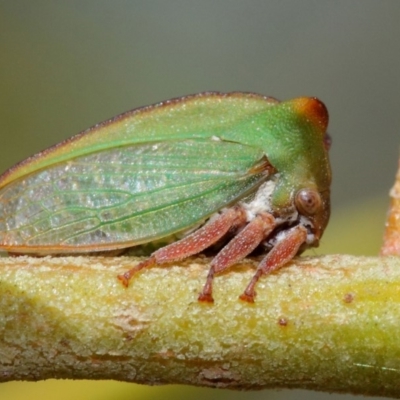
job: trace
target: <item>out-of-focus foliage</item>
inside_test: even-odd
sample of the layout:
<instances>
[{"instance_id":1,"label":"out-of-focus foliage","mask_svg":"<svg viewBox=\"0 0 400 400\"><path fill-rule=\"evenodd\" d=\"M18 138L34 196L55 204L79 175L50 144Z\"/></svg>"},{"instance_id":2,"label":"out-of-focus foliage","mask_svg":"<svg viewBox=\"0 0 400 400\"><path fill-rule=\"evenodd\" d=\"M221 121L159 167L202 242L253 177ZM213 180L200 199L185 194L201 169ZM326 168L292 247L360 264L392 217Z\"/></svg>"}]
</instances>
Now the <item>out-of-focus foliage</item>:
<instances>
[{"instance_id":1,"label":"out-of-focus foliage","mask_svg":"<svg viewBox=\"0 0 400 400\"><path fill-rule=\"evenodd\" d=\"M383 196L363 200L358 203L352 203L347 206L332 211L331 219L327 229L324 234L319 248L315 250L311 250L307 252L308 255L317 254L331 254L336 253L357 255L374 256L378 255L382 244L385 220L389 205L389 198Z\"/></svg>"}]
</instances>

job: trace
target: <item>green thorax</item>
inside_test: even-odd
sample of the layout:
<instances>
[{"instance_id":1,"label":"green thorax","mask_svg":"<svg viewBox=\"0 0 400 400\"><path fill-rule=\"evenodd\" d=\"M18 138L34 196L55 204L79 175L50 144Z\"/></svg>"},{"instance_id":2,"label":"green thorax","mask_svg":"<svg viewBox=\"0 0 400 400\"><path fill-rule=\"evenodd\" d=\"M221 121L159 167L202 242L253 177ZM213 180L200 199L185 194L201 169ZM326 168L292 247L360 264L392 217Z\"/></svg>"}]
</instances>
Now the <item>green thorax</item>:
<instances>
[{"instance_id":1,"label":"green thorax","mask_svg":"<svg viewBox=\"0 0 400 400\"><path fill-rule=\"evenodd\" d=\"M281 208L290 207L295 192L304 187L315 187L320 193L329 190L331 179L331 172L328 157L328 151L325 147L324 140L328 117L325 107L321 102L312 98L300 98L278 104L260 112L236 125L232 131L225 135L223 139L238 141L245 144L262 148L271 164L276 168L279 174L277 185L271 200L274 207Z\"/></svg>"}]
</instances>

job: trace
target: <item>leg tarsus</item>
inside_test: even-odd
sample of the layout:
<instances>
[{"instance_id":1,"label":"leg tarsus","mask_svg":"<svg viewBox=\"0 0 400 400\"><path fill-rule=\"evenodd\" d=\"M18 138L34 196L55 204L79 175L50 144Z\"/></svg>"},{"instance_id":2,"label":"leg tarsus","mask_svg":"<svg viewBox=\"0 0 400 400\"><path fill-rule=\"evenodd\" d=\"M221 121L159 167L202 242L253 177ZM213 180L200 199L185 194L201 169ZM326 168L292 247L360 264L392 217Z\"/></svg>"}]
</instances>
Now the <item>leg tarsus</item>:
<instances>
[{"instance_id":1,"label":"leg tarsus","mask_svg":"<svg viewBox=\"0 0 400 400\"><path fill-rule=\"evenodd\" d=\"M203 302L213 303L214 301L212 294L212 286L214 275L214 268L212 265L207 276L206 282L201 293L200 293L198 297L198 301Z\"/></svg>"},{"instance_id":2,"label":"leg tarsus","mask_svg":"<svg viewBox=\"0 0 400 400\"><path fill-rule=\"evenodd\" d=\"M261 269L257 269L257 270L250 282L245 290L239 297L239 299L250 303L254 303L254 299L256 295L255 288L255 286L260 277L263 273Z\"/></svg>"},{"instance_id":3,"label":"leg tarsus","mask_svg":"<svg viewBox=\"0 0 400 400\"><path fill-rule=\"evenodd\" d=\"M127 286L128 288L130 279L138 272L142 269L145 268L149 267L156 264L156 260L154 256L151 256L151 257L140 263L134 267L124 273L117 276L117 277L122 283L126 288Z\"/></svg>"},{"instance_id":4,"label":"leg tarsus","mask_svg":"<svg viewBox=\"0 0 400 400\"><path fill-rule=\"evenodd\" d=\"M302 226L297 226L288 232L286 237L274 247L260 263L256 272L240 298L242 300L250 302L254 302L254 298L256 295L255 286L262 274L268 274L280 268L290 261L297 253L301 245L306 241L307 235L307 230Z\"/></svg>"},{"instance_id":5,"label":"leg tarsus","mask_svg":"<svg viewBox=\"0 0 400 400\"><path fill-rule=\"evenodd\" d=\"M248 294L245 292L243 292L239 297L239 299L248 303L254 303L254 296L256 295L255 291L253 294Z\"/></svg>"},{"instance_id":6,"label":"leg tarsus","mask_svg":"<svg viewBox=\"0 0 400 400\"><path fill-rule=\"evenodd\" d=\"M214 298L213 300L212 294L201 292L198 297L198 301L204 303L214 303Z\"/></svg>"}]
</instances>

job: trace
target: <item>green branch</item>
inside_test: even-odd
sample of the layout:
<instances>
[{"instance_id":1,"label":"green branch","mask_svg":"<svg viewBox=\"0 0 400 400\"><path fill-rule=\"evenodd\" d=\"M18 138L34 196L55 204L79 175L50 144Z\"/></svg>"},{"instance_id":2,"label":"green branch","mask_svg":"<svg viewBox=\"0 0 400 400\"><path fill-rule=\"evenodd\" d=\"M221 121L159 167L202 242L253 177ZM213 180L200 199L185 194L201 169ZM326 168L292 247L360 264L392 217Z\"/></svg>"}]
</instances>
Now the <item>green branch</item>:
<instances>
[{"instance_id":1,"label":"green branch","mask_svg":"<svg viewBox=\"0 0 400 400\"><path fill-rule=\"evenodd\" d=\"M400 257L370 258L344 256L326 256L298 259L288 267L260 280L255 304L242 303L238 298L254 272L255 263L248 261L215 278L215 305L197 303L197 296L207 275L207 259L192 259L175 266L145 270L132 279L131 286L126 290L116 279L117 274L131 267L138 260L126 257L110 258L71 257L67 258L34 258L24 257L0 259L0 381L58 378L93 379L112 379L150 384L177 383L237 389L259 389L269 387L297 388L396 397L400 397Z\"/></svg>"}]
</instances>

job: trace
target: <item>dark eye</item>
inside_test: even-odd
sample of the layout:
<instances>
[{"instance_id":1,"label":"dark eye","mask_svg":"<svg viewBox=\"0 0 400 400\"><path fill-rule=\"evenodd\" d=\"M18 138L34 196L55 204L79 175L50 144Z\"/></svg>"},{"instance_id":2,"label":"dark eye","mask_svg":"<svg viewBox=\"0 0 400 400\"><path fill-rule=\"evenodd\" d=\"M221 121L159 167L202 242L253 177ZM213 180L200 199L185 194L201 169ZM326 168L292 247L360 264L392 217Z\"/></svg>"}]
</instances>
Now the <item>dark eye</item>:
<instances>
[{"instance_id":1,"label":"dark eye","mask_svg":"<svg viewBox=\"0 0 400 400\"><path fill-rule=\"evenodd\" d=\"M321 198L318 192L312 189L302 189L296 194L295 201L295 205L299 212L304 214L311 215L316 213L319 209L321 205Z\"/></svg>"}]
</instances>

